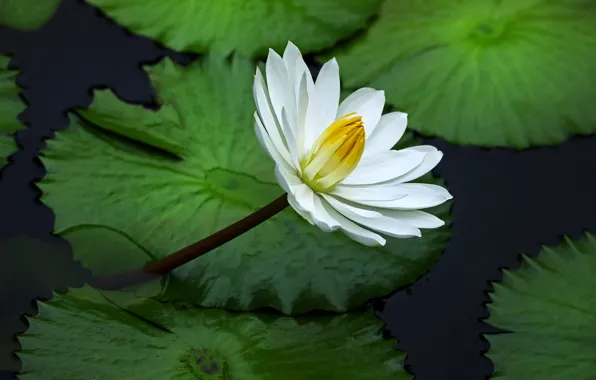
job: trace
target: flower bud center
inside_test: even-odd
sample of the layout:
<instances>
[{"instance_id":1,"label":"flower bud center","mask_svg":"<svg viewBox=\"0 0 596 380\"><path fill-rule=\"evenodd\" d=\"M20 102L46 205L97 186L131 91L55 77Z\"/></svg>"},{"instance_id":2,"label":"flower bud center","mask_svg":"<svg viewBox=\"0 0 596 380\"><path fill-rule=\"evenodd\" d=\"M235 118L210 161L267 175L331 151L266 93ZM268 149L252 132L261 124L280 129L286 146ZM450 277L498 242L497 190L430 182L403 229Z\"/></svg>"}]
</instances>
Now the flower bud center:
<instances>
[{"instance_id":1,"label":"flower bud center","mask_svg":"<svg viewBox=\"0 0 596 380\"><path fill-rule=\"evenodd\" d=\"M349 113L337 119L323 132L315 142L309 152L301 162L302 180L315 191L324 193L330 191L356 168L363 154L365 143L365 133L363 121L361 116L354 116L356 113Z\"/></svg>"}]
</instances>

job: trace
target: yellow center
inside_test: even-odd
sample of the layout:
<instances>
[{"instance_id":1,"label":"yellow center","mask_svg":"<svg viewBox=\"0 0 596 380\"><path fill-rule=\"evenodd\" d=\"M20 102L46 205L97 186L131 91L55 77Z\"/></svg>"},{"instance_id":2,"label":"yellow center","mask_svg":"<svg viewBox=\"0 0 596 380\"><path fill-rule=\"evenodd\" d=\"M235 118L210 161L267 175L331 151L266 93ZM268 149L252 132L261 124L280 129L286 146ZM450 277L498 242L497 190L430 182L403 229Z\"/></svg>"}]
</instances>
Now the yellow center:
<instances>
[{"instance_id":1,"label":"yellow center","mask_svg":"<svg viewBox=\"0 0 596 380\"><path fill-rule=\"evenodd\" d=\"M365 143L365 131L361 116L351 116L356 113L349 113L336 120L319 136L306 156L301 160L302 180L315 191L323 193L331 191L336 185L344 179L355 169L363 154Z\"/></svg>"}]
</instances>

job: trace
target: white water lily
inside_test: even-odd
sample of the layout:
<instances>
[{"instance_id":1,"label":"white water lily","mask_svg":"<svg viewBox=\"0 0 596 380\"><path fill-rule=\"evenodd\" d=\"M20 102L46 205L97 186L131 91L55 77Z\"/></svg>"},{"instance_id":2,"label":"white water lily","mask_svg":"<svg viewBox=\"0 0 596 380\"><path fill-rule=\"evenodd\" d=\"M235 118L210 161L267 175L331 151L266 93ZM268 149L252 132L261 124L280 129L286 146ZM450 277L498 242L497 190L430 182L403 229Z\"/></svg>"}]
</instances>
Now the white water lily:
<instances>
[{"instance_id":1,"label":"white water lily","mask_svg":"<svg viewBox=\"0 0 596 380\"><path fill-rule=\"evenodd\" d=\"M340 92L339 66L335 59L328 61L322 68L315 83L297 47L289 42L282 57L270 49L266 64L266 81L257 67L253 90L257 108L255 130L260 143L275 162L276 177L280 185L288 194L288 202L303 218L327 232L340 230L357 242L370 246L385 245L386 240L374 231L396 238L421 237L421 229L439 228L444 222L432 214L419 210L439 205L452 198L447 190L437 185L416 183L407 183L427 173L439 163L443 154L432 146L423 145L399 150L391 150L405 132L408 116L400 111L382 115L385 99L384 92L368 88L358 89L339 104Z\"/></svg>"}]
</instances>

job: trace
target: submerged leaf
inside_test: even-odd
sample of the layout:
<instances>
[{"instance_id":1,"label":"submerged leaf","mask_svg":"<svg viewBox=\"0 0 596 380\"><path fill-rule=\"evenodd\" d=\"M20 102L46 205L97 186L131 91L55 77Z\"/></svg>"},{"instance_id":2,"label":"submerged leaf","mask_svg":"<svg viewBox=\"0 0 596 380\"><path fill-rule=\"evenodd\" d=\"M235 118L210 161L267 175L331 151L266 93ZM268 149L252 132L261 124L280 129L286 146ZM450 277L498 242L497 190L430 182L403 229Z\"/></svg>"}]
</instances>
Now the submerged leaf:
<instances>
[{"instance_id":1,"label":"submerged leaf","mask_svg":"<svg viewBox=\"0 0 596 380\"><path fill-rule=\"evenodd\" d=\"M109 16L136 33L158 40L172 49L203 53L209 51L215 51L224 55L234 50L248 56L265 55L268 48L282 49L290 39L299 46L303 52L317 51L330 46L366 25L366 21L378 10L382 0L232 0L220 1L186 0L169 1L157 0L86 0L91 4L96 5Z\"/></svg>"},{"instance_id":2,"label":"submerged leaf","mask_svg":"<svg viewBox=\"0 0 596 380\"><path fill-rule=\"evenodd\" d=\"M488 305L491 313L488 323L511 332L487 336L492 347L487 355L493 360L495 367L494 379L526 379L557 380L561 379L592 380L596 372L596 275L596 239L589 233L581 240L575 242L568 239L563 245L555 248L544 248L536 260L524 255L524 263L521 269L514 271L504 271L503 283L494 283L494 293L490 295L493 303Z\"/></svg>"},{"instance_id":3,"label":"submerged leaf","mask_svg":"<svg viewBox=\"0 0 596 380\"><path fill-rule=\"evenodd\" d=\"M162 294L169 278L144 273L142 269L145 264L155 259L151 254L132 242L129 237L119 232L103 226L85 225L73 228L63 232L61 236L68 240L75 254L76 259L86 268L91 268L93 277L91 285L105 288L107 286L134 293L142 297L156 297ZM123 280L108 277L121 275L124 273L128 274L126 280L132 283L121 284ZM97 280L104 281L98 284Z\"/></svg>"},{"instance_id":4,"label":"submerged leaf","mask_svg":"<svg viewBox=\"0 0 596 380\"><path fill-rule=\"evenodd\" d=\"M394 0L385 2L377 21L363 37L334 51L340 65L343 83L352 89L365 85L385 90L388 103L408 113L410 127L424 134L436 135L458 144L523 148L536 145L550 145L560 143L571 135L596 133L596 108L593 103L596 93L596 7L591 0L461 0L432 0L428 1Z\"/></svg>"},{"instance_id":5,"label":"submerged leaf","mask_svg":"<svg viewBox=\"0 0 596 380\"><path fill-rule=\"evenodd\" d=\"M19 97L20 90L15 83L16 72L7 69L10 58L0 56L0 169L7 163L7 157L18 149L14 139L13 134L23 128L22 124L18 121L18 115L23 112L26 107Z\"/></svg>"},{"instance_id":6,"label":"submerged leaf","mask_svg":"<svg viewBox=\"0 0 596 380\"><path fill-rule=\"evenodd\" d=\"M82 282L82 275L76 271L81 268L73 262L71 255L64 252L64 246L58 245L54 239L46 239L42 240L25 235L19 235L0 239L0 299L2 303L0 317L0 372L5 371L13 373L19 371L20 363L12 353L18 348L18 343L14 338L14 333L26 331L26 325L20 317L25 312L29 313L32 308L32 301L39 297L48 297L51 289L64 288L69 284Z\"/></svg>"},{"instance_id":7,"label":"submerged leaf","mask_svg":"<svg viewBox=\"0 0 596 380\"><path fill-rule=\"evenodd\" d=\"M159 113L116 101L110 92L96 92L93 107L79 112L84 119L73 118L71 127L49 142L42 158L48 173L40 185L44 193L43 199L56 213L56 232L62 234L79 225L102 225L121 233L129 239L120 252L138 249L155 258L164 257L245 217L280 196L284 192L276 182L273 163L259 145L254 132L252 85L254 67L252 63L235 57L230 64L221 58L210 57L187 68L178 68L168 60L151 69L150 74L163 105ZM385 247L371 248L356 244L340 232L326 233L312 226L289 208L250 231L174 271L168 284L167 299L199 303L204 306L241 310L271 307L292 314L318 309L344 311L358 306L369 299L385 295L414 281L426 272L438 259L449 236L449 202L428 211L447 221L447 226L425 232L422 238L390 239ZM86 245L97 249L98 261L105 256L101 250L103 237L98 235ZM421 181L439 183L428 174ZM406 136L403 145L415 143ZM75 258L84 254L75 247Z\"/></svg>"},{"instance_id":8,"label":"submerged leaf","mask_svg":"<svg viewBox=\"0 0 596 380\"><path fill-rule=\"evenodd\" d=\"M404 355L395 351L393 342L382 338L382 324L371 311L350 313L336 316L322 316L297 319L269 314L233 313L222 310L196 308L191 306L174 306L147 299L131 299L122 293L102 293L87 287L64 294L56 294L52 301L38 302L39 316L29 318L30 328L25 334L19 337L23 350L17 354L24 363L20 378L24 380L146 380L237 379L247 380L358 379L380 379L403 380L413 378L401 368Z\"/></svg>"},{"instance_id":9,"label":"submerged leaf","mask_svg":"<svg viewBox=\"0 0 596 380\"><path fill-rule=\"evenodd\" d=\"M32 31L41 27L53 16L59 5L61 0L0 0L0 26L4 26L27 31Z\"/></svg>"}]
</instances>

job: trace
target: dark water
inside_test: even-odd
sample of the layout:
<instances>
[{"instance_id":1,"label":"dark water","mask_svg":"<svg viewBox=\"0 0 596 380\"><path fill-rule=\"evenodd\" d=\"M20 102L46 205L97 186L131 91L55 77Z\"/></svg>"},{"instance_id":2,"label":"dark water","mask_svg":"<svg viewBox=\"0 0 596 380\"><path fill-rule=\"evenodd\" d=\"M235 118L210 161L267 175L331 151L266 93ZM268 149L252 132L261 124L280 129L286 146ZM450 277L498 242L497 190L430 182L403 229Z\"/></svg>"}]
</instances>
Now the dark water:
<instances>
[{"instance_id":1,"label":"dark water","mask_svg":"<svg viewBox=\"0 0 596 380\"><path fill-rule=\"evenodd\" d=\"M585 229L596 233L596 176L596 137L571 139L559 147L531 149L521 152L460 147L435 139L427 141L446 152L437 172L442 175L455 198L453 235L442 259L431 272L408 290L397 293L386 304L383 315L393 335L399 338L398 347L408 352L407 364L420 380L442 379L477 380L487 378L492 371L492 363L483 356L489 345L480 335L492 330L480 320L488 316L485 306L489 281L500 279L499 267L519 267L518 253L537 254L541 244L557 244L564 233L576 239ZM35 297L48 298L52 290L81 285L88 273L73 261L68 244L52 235L53 213L37 200L40 193L31 183L43 177L45 171L35 157L53 131L68 128L66 111L90 105L92 88L109 87L125 101L147 104L152 103L152 91L140 65L155 62L166 54L174 55L178 61L188 61L188 57L174 54L145 39L133 36L104 18L93 9L74 0L66 0L54 18L42 29L31 35L0 29L0 53L14 53L13 65L22 71L18 79L29 107L20 119L30 127L18 134L18 143L24 148L11 157L12 164L3 170L0 181L0 261L0 362L5 364L16 344L11 335L26 328L18 315L35 312L32 301ZM11 379L10 373L0 373L0 379Z\"/></svg>"}]
</instances>

